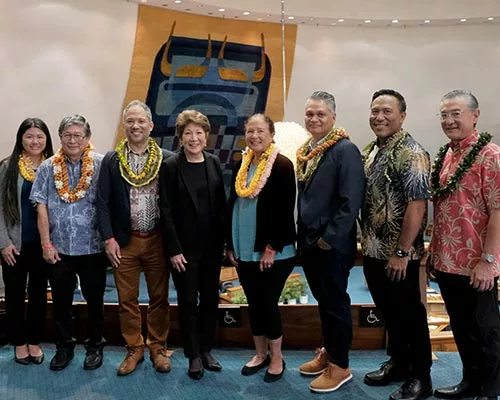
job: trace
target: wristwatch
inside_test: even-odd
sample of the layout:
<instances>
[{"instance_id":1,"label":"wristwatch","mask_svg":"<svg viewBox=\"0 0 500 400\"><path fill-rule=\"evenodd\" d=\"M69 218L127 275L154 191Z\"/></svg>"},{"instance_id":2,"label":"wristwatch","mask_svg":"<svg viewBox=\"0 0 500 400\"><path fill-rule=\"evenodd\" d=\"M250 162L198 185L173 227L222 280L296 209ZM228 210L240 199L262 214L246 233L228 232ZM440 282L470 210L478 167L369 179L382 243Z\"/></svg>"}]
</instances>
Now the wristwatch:
<instances>
[{"instance_id":1,"label":"wristwatch","mask_svg":"<svg viewBox=\"0 0 500 400\"><path fill-rule=\"evenodd\" d=\"M485 261L490 264L494 264L496 261L496 257L494 255L485 253L482 253L481 255L481 259Z\"/></svg>"},{"instance_id":2,"label":"wristwatch","mask_svg":"<svg viewBox=\"0 0 500 400\"><path fill-rule=\"evenodd\" d=\"M395 255L398 257L402 258L407 257L409 256L409 252L404 250L400 248L397 248L395 252Z\"/></svg>"}]
</instances>

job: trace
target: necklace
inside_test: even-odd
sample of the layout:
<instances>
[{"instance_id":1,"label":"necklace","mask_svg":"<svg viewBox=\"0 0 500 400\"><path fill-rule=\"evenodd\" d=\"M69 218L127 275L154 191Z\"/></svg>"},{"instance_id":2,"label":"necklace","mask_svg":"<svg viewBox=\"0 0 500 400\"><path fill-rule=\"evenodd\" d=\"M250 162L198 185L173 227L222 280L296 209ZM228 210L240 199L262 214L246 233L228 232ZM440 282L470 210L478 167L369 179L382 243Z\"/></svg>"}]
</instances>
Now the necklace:
<instances>
[{"instance_id":1,"label":"necklace","mask_svg":"<svg viewBox=\"0 0 500 400\"><path fill-rule=\"evenodd\" d=\"M452 176L448 180L444 187L440 187L440 175L446 154L449 148L449 143L444 145L440 148L436 157L431 175L432 193L432 197L434 200L443 198L449 195L455 191L464 176L470 169L474 163L478 154L492 139L492 135L486 132L480 133L477 142L472 147L469 153L463 159Z\"/></svg>"},{"instance_id":2,"label":"necklace","mask_svg":"<svg viewBox=\"0 0 500 400\"><path fill-rule=\"evenodd\" d=\"M93 157L90 151L94 148L89 144L85 147L82 157L81 175L77 185L70 191L66 158L61 147L56 153L53 159L53 169L55 182L55 186L60 198L67 203L73 203L84 198L91 183L94 173L94 168Z\"/></svg>"},{"instance_id":3,"label":"necklace","mask_svg":"<svg viewBox=\"0 0 500 400\"><path fill-rule=\"evenodd\" d=\"M19 154L18 163L18 168L21 175L26 181L33 183L34 179L35 179L36 171L35 167L30 157L25 157L24 153ZM41 158L42 162L45 158L42 153Z\"/></svg>"},{"instance_id":4,"label":"necklace","mask_svg":"<svg viewBox=\"0 0 500 400\"><path fill-rule=\"evenodd\" d=\"M126 182L135 187L141 187L146 185L156 178L160 168L163 159L163 155L161 150L157 143L152 138L148 138L148 157L141 173L137 174L133 172L128 161L127 152L128 147L127 144L128 140L124 139L117 145L116 150L119 161L119 166L121 175Z\"/></svg>"},{"instance_id":5,"label":"necklace","mask_svg":"<svg viewBox=\"0 0 500 400\"><path fill-rule=\"evenodd\" d=\"M316 170L326 150L334 145L343 138L350 140L349 136L344 129L339 127L340 128L335 128L325 137L325 141L320 145L316 146L308 155L309 146L312 138L308 139L296 152L297 163L296 170L297 176L299 181L306 182L310 179ZM304 168L305 163L306 164L305 171Z\"/></svg>"},{"instance_id":6,"label":"necklace","mask_svg":"<svg viewBox=\"0 0 500 400\"><path fill-rule=\"evenodd\" d=\"M279 149L272 143L260 157L258 165L249 185L247 187L248 171L250 164L254 157L254 152L247 147L243 153L242 163L237 174L235 182L235 188L236 192L239 197L246 197L253 198L257 197L265 185L271 173L272 167L279 152Z\"/></svg>"}]
</instances>

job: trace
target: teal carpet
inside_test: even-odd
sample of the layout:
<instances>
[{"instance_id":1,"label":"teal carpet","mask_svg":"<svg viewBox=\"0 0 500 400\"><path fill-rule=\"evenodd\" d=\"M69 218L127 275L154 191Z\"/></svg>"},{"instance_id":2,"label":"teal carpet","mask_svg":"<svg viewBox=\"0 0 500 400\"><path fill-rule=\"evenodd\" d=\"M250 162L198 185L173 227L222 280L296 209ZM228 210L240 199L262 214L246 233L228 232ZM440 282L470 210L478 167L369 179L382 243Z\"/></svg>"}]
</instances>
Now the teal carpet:
<instances>
[{"instance_id":1,"label":"teal carpet","mask_svg":"<svg viewBox=\"0 0 500 400\"><path fill-rule=\"evenodd\" d=\"M234 349L215 349L214 354L224 367L221 373L206 371L201 381L193 381L187 375L187 361L180 350L176 350L172 356L172 371L167 374L160 374L153 369L148 357L133 374L125 377L118 377L115 371L125 355L125 349L117 347L106 347L104 363L101 368L93 371L83 371L82 366L85 350L79 345L74 359L65 370L59 372L49 371L49 362L54 353L54 345L43 345L46 355L46 361L41 365L18 365L13 360L13 350L8 345L0 349L0 400L137 400L141 399L156 400L208 400L319 399L365 400L376 399L388 399L389 394L396 389L397 385L381 388L373 388L363 384L363 377L365 373L378 368L379 363L385 359L385 353L381 351L355 351L351 353L351 366L354 378L338 391L326 394L314 394L309 391L308 385L312 378L301 377L298 371L299 365L313 357L310 351L284 351L287 367L283 377L280 381L270 384L263 381L264 371L252 376L245 377L240 374L240 369L253 355L252 350ZM434 362L432 373L434 388L455 383L461 378L460 360L457 353L437 353L439 360Z\"/></svg>"}]
</instances>

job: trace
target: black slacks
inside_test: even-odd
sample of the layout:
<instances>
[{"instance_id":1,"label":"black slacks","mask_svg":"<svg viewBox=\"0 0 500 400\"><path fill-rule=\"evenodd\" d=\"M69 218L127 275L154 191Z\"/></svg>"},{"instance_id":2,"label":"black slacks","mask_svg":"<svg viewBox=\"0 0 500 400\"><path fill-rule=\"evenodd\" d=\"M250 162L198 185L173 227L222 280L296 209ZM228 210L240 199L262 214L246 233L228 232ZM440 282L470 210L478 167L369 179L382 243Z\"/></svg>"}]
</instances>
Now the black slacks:
<instances>
[{"instance_id":1,"label":"black slacks","mask_svg":"<svg viewBox=\"0 0 500 400\"><path fill-rule=\"evenodd\" d=\"M73 337L72 314L72 303L78 275L83 296L87 303L88 320L87 324L87 344L91 346L97 346L103 338L104 320L104 308L103 299L106 282L106 270L109 263L104 252L90 255L72 256L60 254L61 261L49 266L50 271L49 278L51 286L54 311L54 317L56 325L56 345L60 347L73 348L76 342Z\"/></svg>"},{"instance_id":2,"label":"black slacks","mask_svg":"<svg viewBox=\"0 0 500 400\"><path fill-rule=\"evenodd\" d=\"M7 317L7 336L11 344L17 346L25 344L39 345L44 331L47 297L47 279L48 269L43 259L41 246L39 242L33 243L23 243L20 251L20 255L16 257L16 262L15 266L9 266L1 256L2 274L5 285L5 305ZM25 306L26 286L28 297L27 307Z\"/></svg>"},{"instance_id":3,"label":"black slacks","mask_svg":"<svg viewBox=\"0 0 500 400\"><path fill-rule=\"evenodd\" d=\"M436 277L450 318L450 322L454 337L463 365L463 379L480 388L482 395L491 396L496 396L500 394L500 317L498 303L497 278L493 290L480 292L470 286L470 277L436 271Z\"/></svg>"},{"instance_id":4,"label":"black slacks","mask_svg":"<svg viewBox=\"0 0 500 400\"><path fill-rule=\"evenodd\" d=\"M205 257L184 255L187 262L185 272L178 272L175 268L171 268L171 273L177 293L180 331L184 353L187 358L198 357L201 353L210 352L214 344L217 325L217 314L219 299L219 284L221 267L219 253L217 256Z\"/></svg>"},{"instance_id":5,"label":"black slacks","mask_svg":"<svg viewBox=\"0 0 500 400\"><path fill-rule=\"evenodd\" d=\"M425 307L421 300L419 277L420 260L410 260L408 264L405 279L397 282L390 280L387 276L385 268L388 260L382 260L364 256L363 263L363 269L367 284L376 306L380 310L385 321L391 347L390 354L394 362L403 367L408 367L414 376L423 379L429 379L432 362L431 346L427 320L427 315Z\"/></svg>"},{"instance_id":6,"label":"black slacks","mask_svg":"<svg viewBox=\"0 0 500 400\"><path fill-rule=\"evenodd\" d=\"M272 341L282 336L282 323L278 305L279 298L287 279L294 267L295 263L295 257L292 258L275 261L272 267L265 269L261 272L259 268L259 262L249 262L239 261L238 270L239 279L247 298L248 304L249 319L253 336L264 336Z\"/></svg>"},{"instance_id":7,"label":"black slacks","mask_svg":"<svg viewBox=\"0 0 500 400\"><path fill-rule=\"evenodd\" d=\"M302 251L303 268L312 293L317 301L322 328L323 344L330 357L330 361L342 368L347 368L349 364L349 351L352 341L352 316L350 306L350 297L347 292L348 279L354 258L353 254L342 254L334 250L325 250L315 247Z\"/></svg>"}]
</instances>

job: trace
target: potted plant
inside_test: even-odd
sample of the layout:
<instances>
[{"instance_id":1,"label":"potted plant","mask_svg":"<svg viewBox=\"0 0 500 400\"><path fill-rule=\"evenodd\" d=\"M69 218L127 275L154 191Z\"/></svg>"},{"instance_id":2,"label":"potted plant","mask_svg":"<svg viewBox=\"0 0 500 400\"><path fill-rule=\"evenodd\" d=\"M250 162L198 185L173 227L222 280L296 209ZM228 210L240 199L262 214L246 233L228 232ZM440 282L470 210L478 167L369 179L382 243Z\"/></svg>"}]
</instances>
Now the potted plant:
<instances>
[{"instance_id":1,"label":"potted plant","mask_svg":"<svg viewBox=\"0 0 500 400\"><path fill-rule=\"evenodd\" d=\"M234 304L247 304L247 299L245 294L243 290L242 290L240 291L239 291L231 297L231 302Z\"/></svg>"}]
</instances>

